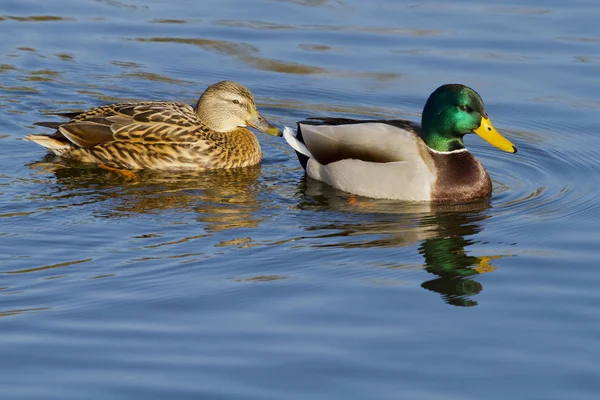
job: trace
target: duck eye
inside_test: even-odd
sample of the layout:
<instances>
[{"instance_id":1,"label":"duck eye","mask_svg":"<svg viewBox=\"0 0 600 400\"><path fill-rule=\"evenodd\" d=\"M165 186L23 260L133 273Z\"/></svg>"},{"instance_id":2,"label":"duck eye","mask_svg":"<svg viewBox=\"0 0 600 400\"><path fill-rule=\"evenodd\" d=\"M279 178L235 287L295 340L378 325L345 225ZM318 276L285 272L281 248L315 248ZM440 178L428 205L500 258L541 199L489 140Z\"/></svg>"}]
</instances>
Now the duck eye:
<instances>
[{"instance_id":1,"label":"duck eye","mask_svg":"<svg viewBox=\"0 0 600 400\"><path fill-rule=\"evenodd\" d=\"M236 99L235 99L231 101L233 102L231 103L238 105L240 104L240 101Z\"/></svg>"},{"instance_id":2,"label":"duck eye","mask_svg":"<svg viewBox=\"0 0 600 400\"><path fill-rule=\"evenodd\" d=\"M460 105L459 108L461 110L466 112L470 111L468 107L469 106L464 105Z\"/></svg>"}]
</instances>

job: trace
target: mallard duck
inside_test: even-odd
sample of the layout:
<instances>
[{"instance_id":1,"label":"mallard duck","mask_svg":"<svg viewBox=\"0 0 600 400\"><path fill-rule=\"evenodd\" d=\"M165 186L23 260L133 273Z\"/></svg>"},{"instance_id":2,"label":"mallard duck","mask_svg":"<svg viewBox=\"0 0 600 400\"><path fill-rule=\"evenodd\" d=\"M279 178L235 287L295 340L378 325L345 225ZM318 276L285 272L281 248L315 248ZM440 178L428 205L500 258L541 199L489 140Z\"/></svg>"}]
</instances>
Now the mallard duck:
<instances>
[{"instance_id":1,"label":"mallard duck","mask_svg":"<svg viewBox=\"0 0 600 400\"><path fill-rule=\"evenodd\" d=\"M48 122L39 122L35 124L58 130L52 135L30 134L25 139L41 145L53 153L66 159L103 166L109 169L135 170L140 169L200 169L244 167L259 163L262 155L258 140L245 126L251 126L267 134L280 136L279 130L265 120L257 110L252 93L242 85L231 81L221 81L207 88L199 99L195 108L185 103L169 101L150 101L104 105L84 112L56 114L71 119L66 123Z\"/></svg>"},{"instance_id":2,"label":"mallard duck","mask_svg":"<svg viewBox=\"0 0 600 400\"><path fill-rule=\"evenodd\" d=\"M422 113L421 126L405 120L363 120L332 118L310 118L297 124L296 134L287 126L282 134L288 143L297 153L299 159L308 176L350 193L367 197L415 201L428 201L438 203L465 202L489 197L492 190L491 180L485 168L464 146L463 135L470 133L476 133L494 146L506 152L517 153L517 148L494 128L485 110L483 102L479 94L469 87L459 84L447 84L436 89L427 100Z\"/></svg>"}]
</instances>

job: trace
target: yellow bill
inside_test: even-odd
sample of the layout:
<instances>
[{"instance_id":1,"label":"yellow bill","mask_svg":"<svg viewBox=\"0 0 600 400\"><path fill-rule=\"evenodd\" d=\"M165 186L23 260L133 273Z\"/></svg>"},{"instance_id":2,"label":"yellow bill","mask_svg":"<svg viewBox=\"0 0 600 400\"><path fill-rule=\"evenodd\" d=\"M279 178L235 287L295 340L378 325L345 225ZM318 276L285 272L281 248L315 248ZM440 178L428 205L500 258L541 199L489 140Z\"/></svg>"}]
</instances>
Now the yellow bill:
<instances>
[{"instance_id":1,"label":"yellow bill","mask_svg":"<svg viewBox=\"0 0 600 400\"><path fill-rule=\"evenodd\" d=\"M513 153L517 153L517 147L513 145L510 141L501 135L494 127L489 119L489 118L482 117L480 127L474 130L475 133L494 146L504 151Z\"/></svg>"}]
</instances>

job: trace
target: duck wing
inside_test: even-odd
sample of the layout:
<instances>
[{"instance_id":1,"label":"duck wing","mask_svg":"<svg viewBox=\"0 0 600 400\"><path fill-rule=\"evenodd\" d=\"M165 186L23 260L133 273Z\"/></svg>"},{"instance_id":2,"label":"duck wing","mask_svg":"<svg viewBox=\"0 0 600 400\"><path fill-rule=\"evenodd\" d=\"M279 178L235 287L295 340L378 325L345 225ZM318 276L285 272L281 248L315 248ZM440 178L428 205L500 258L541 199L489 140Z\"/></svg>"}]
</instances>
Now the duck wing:
<instances>
[{"instance_id":1,"label":"duck wing","mask_svg":"<svg viewBox=\"0 0 600 400\"><path fill-rule=\"evenodd\" d=\"M407 161L419 156L421 144L425 145L417 134L419 127L414 123L404 120L360 120L341 118L313 118L299 122L296 137L298 141L304 144L312 157L321 164L325 165L345 159L354 159L376 163Z\"/></svg>"},{"instance_id":2,"label":"duck wing","mask_svg":"<svg viewBox=\"0 0 600 400\"><path fill-rule=\"evenodd\" d=\"M309 177L324 182L344 191L369 197L418 201L431 200L432 185L435 180L435 167L428 148L418 134L419 126L404 120L359 120L332 118L317 118L299 122L296 134L289 128L284 129L284 137L297 152L300 160Z\"/></svg>"},{"instance_id":3,"label":"duck wing","mask_svg":"<svg viewBox=\"0 0 600 400\"><path fill-rule=\"evenodd\" d=\"M78 147L89 148L102 144L115 141L135 142L143 144L170 143L192 143L197 141L197 130L203 127L196 115L192 106L184 103L174 102L154 101L151 102L112 104L94 108L82 113L66 115L72 119L62 124L42 122L36 124L44 126L55 128L67 139Z\"/></svg>"}]
</instances>

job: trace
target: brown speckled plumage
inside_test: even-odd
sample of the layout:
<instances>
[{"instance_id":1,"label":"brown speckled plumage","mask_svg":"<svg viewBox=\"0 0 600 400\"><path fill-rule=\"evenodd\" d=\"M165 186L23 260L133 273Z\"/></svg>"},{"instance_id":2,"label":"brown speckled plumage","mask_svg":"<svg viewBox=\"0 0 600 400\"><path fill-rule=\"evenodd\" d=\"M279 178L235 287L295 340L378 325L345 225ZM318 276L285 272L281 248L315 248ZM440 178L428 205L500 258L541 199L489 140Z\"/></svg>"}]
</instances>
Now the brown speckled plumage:
<instances>
[{"instance_id":1,"label":"brown speckled plumage","mask_svg":"<svg viewBox=\"0 0 600 400\"><path fill-rule=\"evenodd\" d=\"M62 114L72 119L65 123L43 122L37 125L58 129L53 135L28 135L26 139L38 143L66 159L87 163L101 164L120 169L200 169L245 167L259 163L262 155L258 140L250 130L240 125L246 120L242 115L252 116L262 124L260 128L271 127L256 111L253 98L249 91L241 85L225 80L210 87L200 99L196 109L185 103L166 101L149 101L134 103L113 104L97 107L81 113ZM215 98L219 103L209 104Z\"/></svg>"}]
</instances>

